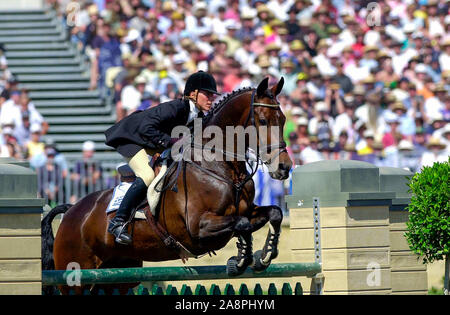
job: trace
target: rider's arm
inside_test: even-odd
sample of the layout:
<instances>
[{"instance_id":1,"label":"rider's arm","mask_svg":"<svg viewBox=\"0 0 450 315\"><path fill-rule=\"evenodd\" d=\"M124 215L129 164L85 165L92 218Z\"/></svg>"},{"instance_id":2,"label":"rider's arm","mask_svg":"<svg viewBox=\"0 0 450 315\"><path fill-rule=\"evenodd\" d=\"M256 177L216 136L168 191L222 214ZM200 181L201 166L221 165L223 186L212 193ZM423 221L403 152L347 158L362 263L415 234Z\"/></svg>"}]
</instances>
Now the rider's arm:
<instances>
[{"instance_id":1,"label":"rider's arm","mask_svg":"<svg viewBox=\"0 0 450 315\"><path fill-rule=\"evenodd\" d=\"M166 148L170 147L171 143L171 136L163 131L167 125L171 125L175 122L180 119L179 114L176 107L172 106L163 106L159 105L154 108L154 111L148 111L148 114L145 118L141 123L139 129L139 133L150 140L153 145L162 147Z\"/></svg>"}]
</instances>

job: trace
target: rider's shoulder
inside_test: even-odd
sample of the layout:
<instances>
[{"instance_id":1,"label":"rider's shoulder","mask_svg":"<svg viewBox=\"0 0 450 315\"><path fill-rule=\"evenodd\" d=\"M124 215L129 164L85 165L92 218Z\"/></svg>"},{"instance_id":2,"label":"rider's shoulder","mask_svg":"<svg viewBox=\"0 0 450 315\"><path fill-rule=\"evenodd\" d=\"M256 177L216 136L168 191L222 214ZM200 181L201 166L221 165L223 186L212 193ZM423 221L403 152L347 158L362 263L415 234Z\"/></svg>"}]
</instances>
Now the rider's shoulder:
<instances>
[{"instance_id":1,"label":"rider's shoulder","mask_svg":"<svg viewBox=\"0 0 450 315\"><path fill-rule=\"evenodd\" d=\"M178 109L183 109L189 106L189 102L186 100L182 98L178 98L180 99L171 100L166 102L161 103L159 106L167 106L174 107Z\"/></svg>"}]
</instances>

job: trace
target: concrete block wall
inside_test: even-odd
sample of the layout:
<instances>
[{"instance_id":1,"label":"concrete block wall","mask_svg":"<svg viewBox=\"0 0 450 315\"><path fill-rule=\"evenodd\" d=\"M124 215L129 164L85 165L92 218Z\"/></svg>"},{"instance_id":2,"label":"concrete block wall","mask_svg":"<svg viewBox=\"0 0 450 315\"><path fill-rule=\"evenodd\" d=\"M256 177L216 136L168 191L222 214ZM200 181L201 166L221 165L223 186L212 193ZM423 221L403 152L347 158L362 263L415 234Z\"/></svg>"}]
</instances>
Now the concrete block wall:
<instances>
[{"instance_id":1,"label":"concrete block wall","mask_svg":"<svg viewBox=\"0 0 450 315\"><path fill-rule=\"evenodd\" d=\"M405 209L408 202L408 198L405 175L402 170L388 169L380 169L368 163L356 161L321 161L296 168L293 173L293 194L286 197L290 214L293 260L301 262L315 262L314 235L314 220L312 204L313 197L319 197L321 251L322 255L323 285L323 294L427 294L426 268L409 249L404 236L408 214ZM305 294L315 294L314 279L297 278L302 284Z\"/></svg>"},{"instance_id":2,"label":"concrete block wall","mask_svg":"<svg viewBox=\"0 0 450 315\"><path fill-rule=\"evenodd\" d=\"M12 163L12 161L0 159L0 295L30 294L35 295L41 295L41 214L44 201L37 198L37 181L36 174L30 169L23 166L2 163Z\"/></svg>"},{"instance_id":3,"label":"concrete block wall","mask_svg":"<svg viewBox=\"0 0 450 315\"><path fill-rule=\"evenodd\" d=\"M396 195L391 204L389 214L389 225L391 256L391 279L393 286L392 294L427 294L428 290L427 279L427 269L421 258L410 250L406 239L404 235L406 231L406 223L408 220L408 213L407 206L410 201L410 197L407 184L409 178L413 176L412 172L398 168L388 167L382 167L380 170L380 191L395 191Z\"/></svg>"}]
</instances>

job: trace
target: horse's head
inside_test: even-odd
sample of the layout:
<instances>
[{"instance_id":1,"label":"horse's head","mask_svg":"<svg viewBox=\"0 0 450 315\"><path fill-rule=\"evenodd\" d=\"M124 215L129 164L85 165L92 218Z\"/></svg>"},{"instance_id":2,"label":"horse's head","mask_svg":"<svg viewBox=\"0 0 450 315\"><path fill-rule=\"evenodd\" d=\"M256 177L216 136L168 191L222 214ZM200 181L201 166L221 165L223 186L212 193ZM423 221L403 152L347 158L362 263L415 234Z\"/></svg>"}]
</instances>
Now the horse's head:
<instances>
[{"instance_id":1,"label":"horse's head","mask_svg":"<svg viewBox=\"0 0 450 315\"><path fill-rule=\"evenodd\" d=\"M283 131L286 118L281 109L280 104L277 100L277 95L281 92L284 82L283 76L277 84L270 88L269 87L268 77L261 81L256 90L253 101L254 115L254 123L258 131L259 143L259 149L260 157L264 163L268 166L270 174L272 178L282 180L288 178L290 170L292 166L292 162L286 150L286 144L283 138Z\"/></svg>"}]
</instances>

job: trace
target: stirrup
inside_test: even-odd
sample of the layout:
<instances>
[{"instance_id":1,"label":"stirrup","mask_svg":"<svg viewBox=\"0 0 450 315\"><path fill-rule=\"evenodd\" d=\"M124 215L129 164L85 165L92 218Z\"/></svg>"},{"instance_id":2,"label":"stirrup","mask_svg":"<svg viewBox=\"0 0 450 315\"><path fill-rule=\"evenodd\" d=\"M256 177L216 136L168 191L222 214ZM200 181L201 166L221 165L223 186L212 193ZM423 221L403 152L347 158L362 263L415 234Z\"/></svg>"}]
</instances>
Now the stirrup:
<instances>
[{"instance_id":1,"label":"stirrup","mask_svg":"<svg viewBox=\"0 0 450 315\"><path fill-rule=\"evenodd\" d=\"M127 245L131 244L132 240L132 236L128 233L126 229L129 222L130 221L118 222L114 222L114 218L111 222L110 220L110 225L108 228L108 232L109 232L115 236L115 242L123 245Z\"/></svg>"}]
</instances>

